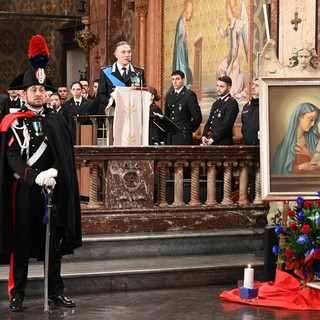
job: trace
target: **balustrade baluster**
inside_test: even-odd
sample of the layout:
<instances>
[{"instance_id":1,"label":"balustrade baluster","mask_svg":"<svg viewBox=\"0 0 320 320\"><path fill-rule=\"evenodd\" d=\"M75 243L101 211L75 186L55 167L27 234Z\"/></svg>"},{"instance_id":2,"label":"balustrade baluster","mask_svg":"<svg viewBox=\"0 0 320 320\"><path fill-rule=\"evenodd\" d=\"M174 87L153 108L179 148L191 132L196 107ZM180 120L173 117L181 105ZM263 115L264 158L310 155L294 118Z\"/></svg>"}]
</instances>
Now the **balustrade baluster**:
<instances>
[{"instance_id":1,"label":"balustrade baluster","mask_svg":"<svg viewBox=\"0 0 320 320\"><path fill-rule=\"evenodd\" d=\"M89 165L90 174L89 185L89 199L88 208L97 208L99 207L98 200L98 176L99 164L97 163L90 162Z\"/></svg>"},{"instance_id":2,"label":"balustrade baluster","mask_svg":"<svg viewBox=\"0 0 320 320\"><path fill-rule=\"evenodd\" d=\"M200 181L199 175L200 173L200 166L203 165L203 162L199 161L192 161L191 164L191 170L192 168L191 175L191 187L190 185L191 191L191 199L189 203L189 205L194 206L200 206L201 204L199 197Z\"/></svg>"},{"instance_id":3,"label":"balustrade baluster","mask_svg":"<svg viewBox=\"0 0 320 320\"><path fill-rule=\"evenodd\" d=\"M249 172L249 163L245 161L241 161L239 165L240 165L239 187L239 199L238 203L242 205L246 205L249 203L248 196L248 184L249 178L248 180Z\"/></svg>"},{"instance_id":4,"label":"balustrade baluster","mask_svg":"<svg viewBox=\"0 0 320 320\"><path fill-rule=\"evenodd\" d=\"M223 164L224 168L224 172L223 191L223 197L222 204L225 205L229 205L233 204L233 202L231 198L232 186L232 167L233 163L231 162L224 162Z\"/></svg>"},{"instance_id":5,"label":"balustrade baluster","mask_svg":"<svg viewBox=\"0 0 320 320\"><path fill-rule=\"evenodd\" d=\"M171 204L174 206L179 206L184 205L183 196L183 169L184 165L188 165L189 164L184 161L175 161L174 164L174 202Z\"/></svg>"},{"instance_id":6,"label":"balustrade baluster","mask_svg":"<svg viewBox=\"0 0 320 320\"><path fill-rule=\"evenodd\" d=\"M216 171L217 173L216 167L217 165L221 165L221 163L219 162L212 161L208 161L207 166L207 199L205 203L205 205L209 206L211 205L215 205L217 204L216 197Z\"/></svg>"},{"instance_id":7,"label":"balustrade baluster","mask_svg":"<svg viewBox=\"0 0 320 320\"><path fill-rule=\"evenodd\" d=\"M259 204L262 203L261 196L261 183L260 176L261 178L260 171L260 166L259 162L256 162L255 164L256 168L255 173L255 197L254 202L255 204Z\"/></svg>"},{"instance_id":8,"label":"balustrade baluster","mask_svg":"<svg viewBox=\"0 0 320 320\"><path fill-rule=\"evenodd\" d=\"M168 205L168 203L166 199L166 170L169 164L169 163L164 161L160 161L157 163L158 169L159 167L159 172L158 191L158 199L157 203L159 207L167 207Z\"/></svg>"}]
</instances>

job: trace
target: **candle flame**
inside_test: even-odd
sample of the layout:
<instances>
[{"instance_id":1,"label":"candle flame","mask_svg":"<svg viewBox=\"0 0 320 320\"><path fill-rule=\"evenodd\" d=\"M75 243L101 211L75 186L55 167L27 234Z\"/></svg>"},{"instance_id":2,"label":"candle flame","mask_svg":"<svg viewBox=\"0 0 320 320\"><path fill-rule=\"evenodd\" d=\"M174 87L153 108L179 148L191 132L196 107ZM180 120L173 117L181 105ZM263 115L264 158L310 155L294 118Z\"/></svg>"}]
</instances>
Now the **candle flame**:
<instances>
[{"instance_id":1,"label":"candle flame","mask_svg":"<svg viewBox=\"0 0 320 320\"><path fill-rule=\"evenodd\" d=\"M251 268L251 264L248 264L248 268Z\"/></svg>"}]
</instances>

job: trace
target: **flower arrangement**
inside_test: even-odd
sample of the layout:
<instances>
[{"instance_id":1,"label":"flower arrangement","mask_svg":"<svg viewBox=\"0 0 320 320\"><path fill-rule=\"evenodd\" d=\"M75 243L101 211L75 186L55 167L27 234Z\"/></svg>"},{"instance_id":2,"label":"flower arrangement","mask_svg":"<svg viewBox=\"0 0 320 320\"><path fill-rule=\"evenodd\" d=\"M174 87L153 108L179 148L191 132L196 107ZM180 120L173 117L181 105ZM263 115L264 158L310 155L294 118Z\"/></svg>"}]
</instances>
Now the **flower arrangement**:
<instances>
[{"instance_id":1,"label":"flower arrangement","mask_svg":"<svg viewBox=\"0 0 320 320\"><path fill-rule=\"evenodd\" d=\"M275 228L275 232L279 237L279 245L273 246L273 253L278 256L278 264L284 264L286 270L293 270L296 275L303 281L312 281L320 279L320 195L320 191L318 191L318 195L319 199L312 201L305 200L301 196L296 199L297 204L293 209L288 212L288 218L286 223L279 222Z\"/></svg>"}]
</instances>

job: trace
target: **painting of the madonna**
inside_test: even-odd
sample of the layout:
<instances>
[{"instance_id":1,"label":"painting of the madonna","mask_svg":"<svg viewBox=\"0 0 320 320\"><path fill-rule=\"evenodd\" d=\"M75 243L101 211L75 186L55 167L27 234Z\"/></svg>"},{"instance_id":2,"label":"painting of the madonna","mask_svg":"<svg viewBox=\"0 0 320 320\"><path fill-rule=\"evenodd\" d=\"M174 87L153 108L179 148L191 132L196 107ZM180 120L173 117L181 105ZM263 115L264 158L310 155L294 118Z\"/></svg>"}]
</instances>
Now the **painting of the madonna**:
<instances>
[{"instance_id":1,"label":"painting of the madonna","mask_svg":"<svg viewBox=\"0 0 320 320\"><path fill-rule=\"evenodd\" d=\"M261 163L262 197L266 200L293 200L299 195L312 199L319 189L320 179L320 145L319 141L320 133L320 93L319 88L320 80L309 78L302 79L268 78L262 78L259 83L263 93L260 108L261 118L260 127Z\"/></svg>"}]
</instances>

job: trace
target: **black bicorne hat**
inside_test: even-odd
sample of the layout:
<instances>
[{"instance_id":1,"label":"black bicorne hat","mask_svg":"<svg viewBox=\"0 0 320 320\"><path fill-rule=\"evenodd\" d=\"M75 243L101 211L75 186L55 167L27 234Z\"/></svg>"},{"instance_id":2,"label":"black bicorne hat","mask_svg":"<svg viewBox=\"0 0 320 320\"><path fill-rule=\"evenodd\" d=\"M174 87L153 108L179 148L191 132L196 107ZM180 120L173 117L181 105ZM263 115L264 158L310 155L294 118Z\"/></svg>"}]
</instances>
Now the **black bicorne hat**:
<instances>
[{"instance_id":1,"label":"black bicorne hat","mask_svg":"<svg viewBox=\"0 0 320 320\"><path fill-rule=\"evenodd\" d=\"M56 91L56 89L53 84L51 80L47 77L44 69L42 68L35 69L33 68L21 74L20 74L15 78L13 80L9 85L8 90L23 90L31 86L36 85L41 85L45 87L45 90Z\"/></svg>"}]
</instances>

